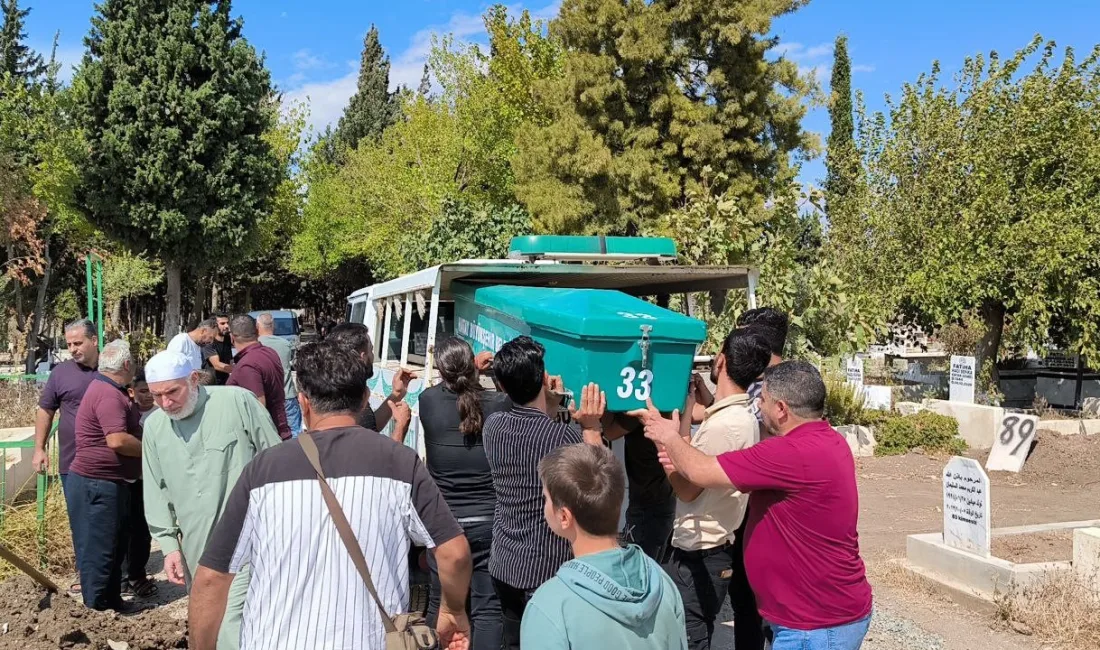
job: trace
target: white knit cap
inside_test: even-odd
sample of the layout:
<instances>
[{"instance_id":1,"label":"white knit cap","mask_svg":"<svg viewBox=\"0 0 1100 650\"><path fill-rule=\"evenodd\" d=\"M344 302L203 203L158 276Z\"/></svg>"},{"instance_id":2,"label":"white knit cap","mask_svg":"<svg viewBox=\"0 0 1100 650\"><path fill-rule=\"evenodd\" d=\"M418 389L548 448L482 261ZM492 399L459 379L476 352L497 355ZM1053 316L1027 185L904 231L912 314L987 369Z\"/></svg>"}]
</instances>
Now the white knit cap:
<instances>
[{"instance_id":1,"label":"white knit cap","mask_svg":"<svg viewBox=\"0 0 1100 650\"><path fill-rule=\"evenodd\" d=\"M178 352L172 351L162 351L151 358L145 366L146 381L150 383L169 381L189 377L192 371L192 366L189 358Z\"/></svg>"}]
</instances>

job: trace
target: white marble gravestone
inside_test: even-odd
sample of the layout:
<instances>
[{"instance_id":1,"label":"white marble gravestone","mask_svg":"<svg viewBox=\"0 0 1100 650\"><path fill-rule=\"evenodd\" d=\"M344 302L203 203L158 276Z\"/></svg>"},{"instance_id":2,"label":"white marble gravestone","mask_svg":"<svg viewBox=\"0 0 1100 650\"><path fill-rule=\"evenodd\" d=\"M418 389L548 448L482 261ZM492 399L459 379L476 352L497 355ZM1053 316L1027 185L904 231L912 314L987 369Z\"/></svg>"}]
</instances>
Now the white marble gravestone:
<instances>
[{"instance_id":1,"label":"white marble gravestone","mask_svg":"<svg viewBox=\"0 0 1100 650\"><path fill-rule=\"evenodd\" d=\"M864 364L863 359L857 356L853 356L846 360L846 375L847 383L858 389L862 389L864 382Z\"/></svg>"},{"instance_id":2,"label":"white marble gravestone","mask_svg":"<svg viewBox=\"0 0 1100 650\"><path fill-rule=\"evenodd\" d=\"M944 522L943 537L945 545L985 557L990 557L990 506L989 479L979 463L973 459L955 456L949 461L943 472L943 489L944 497L943 508Z\"/></svg>"},{"instance_id":3,"label":"white marble gravestone","mask_svg":"<svg viewBox=\"0 0 1100 650\"><path fill-rule=\"evenodd\" d=\"M974 403L975 397L976 357L952 355L951 360L949 378L949 398L951 402Z\"/></svg>"}]
</instances>

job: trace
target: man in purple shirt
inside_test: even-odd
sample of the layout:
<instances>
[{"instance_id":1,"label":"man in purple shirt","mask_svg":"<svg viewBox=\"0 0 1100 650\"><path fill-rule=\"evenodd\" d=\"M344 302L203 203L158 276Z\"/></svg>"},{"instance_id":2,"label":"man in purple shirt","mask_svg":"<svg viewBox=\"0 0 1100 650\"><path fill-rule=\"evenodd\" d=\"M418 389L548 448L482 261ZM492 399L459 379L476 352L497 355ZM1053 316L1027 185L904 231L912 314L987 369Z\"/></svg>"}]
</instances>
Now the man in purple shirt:
<instances>
[{"instance_id":1,"label":"man in purple shirt","mask_svg":"<svg viewBox=\"0 0 1100 650\"><path fill-rule=\"evenodd\" d=\"M234 369L225 385L249 389L265 407L270 414L281 439L286 440L291 438L285 407L284 374L281 360L277 352L260 344L256 320L248 314L234 316L230 324L230 331L232 343L237 352L234 358Z\"/></svg>"},{"instance_id":2,"label":"man in purple shirt","mask_svg":"<svg viewBox=\"0 0 1100 650\"><path fill-rule=\"evenodd\" d=\"M744 554L745 566L760 612L769 630L772 650L858 650L868 629L872 608L872 592L858 546L858 497L854 460L846 441L822 419L827 390L816 367L804 361L788 361L768 369L764 375L761 410L771 437L751 447L714 456L707 456L680 439L676 426L651 410L643 413L648 437L663 445L662 462L672 466L694 484L705 487L732 488L751 494Z\"/></svg>"},{"instance_id":3,"label":"man in purple shirt","mask_svg":"<svg viewBox=\"0 0 1100 650\"><path fill-rule=\"evenodd\" d=\"M77 413L75 430L76 452L71 467L68 489L72 492L71 524L78 555L82 597L86 606L98 610L130 611L121 598L122 567L129 539L128 528L130 518L132 485L141 478L141 439L140 409L130 398L127 388L135 374L129 346L125 341L117 340L105 346L99 358L99 370L86 390Z\"/></svg>"}]
</instances>

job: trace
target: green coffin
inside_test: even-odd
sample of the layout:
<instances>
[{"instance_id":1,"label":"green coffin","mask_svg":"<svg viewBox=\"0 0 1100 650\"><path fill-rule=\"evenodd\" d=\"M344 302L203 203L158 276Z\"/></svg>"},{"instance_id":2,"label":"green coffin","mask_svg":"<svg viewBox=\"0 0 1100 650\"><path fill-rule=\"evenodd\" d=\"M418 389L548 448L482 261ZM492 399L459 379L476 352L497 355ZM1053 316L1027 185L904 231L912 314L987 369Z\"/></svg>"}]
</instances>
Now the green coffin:
<instances>
[{"instance_id":1,"label":"green coffin","mask_svg":"<svg viewBox=\"0 0 1100 650\"><path fill-rule=\"evenodd\" d=\"M540 287L494 286L477 287L456 283L452 288L455 300L455 331L478 352L486 350L495 352L506 342L520 335L528 335L546 347L546 369L552 375L561 375L567 389L579 399L581 389L589 380L598 383L607 396L609 410L619 412L643 407L648 396L662 412L683 407L696 347L705 340L706 326L702 321L688 317L614 290L544 288Z\"/></svg>"}]
</instances>

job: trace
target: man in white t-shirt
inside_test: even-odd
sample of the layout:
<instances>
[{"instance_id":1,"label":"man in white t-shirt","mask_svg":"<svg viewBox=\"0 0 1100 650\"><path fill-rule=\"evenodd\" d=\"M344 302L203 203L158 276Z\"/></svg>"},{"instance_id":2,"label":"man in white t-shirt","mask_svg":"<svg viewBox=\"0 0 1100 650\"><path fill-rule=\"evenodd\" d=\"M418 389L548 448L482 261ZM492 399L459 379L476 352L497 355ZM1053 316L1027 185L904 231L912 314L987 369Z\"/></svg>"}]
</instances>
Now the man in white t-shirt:
<instances>
[{"instance_id":1,"label":"man in white t-shirt","mask_svg":"<svg viewBox=\"0 0 1100 650\"><path fill-rule=\"evenodd\" d=\"M182 332L173 337L167 346L167 350L180 353L190 360L194 371L202 371L203 361L202 347L209 345L213 342L218 332L218 328L216 320L212 318L203 321L189 332Z\"/></svg>"}]
</instances>

